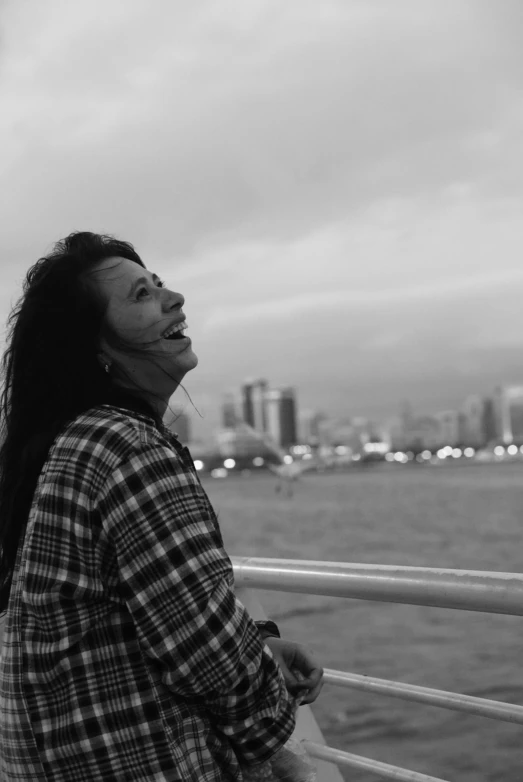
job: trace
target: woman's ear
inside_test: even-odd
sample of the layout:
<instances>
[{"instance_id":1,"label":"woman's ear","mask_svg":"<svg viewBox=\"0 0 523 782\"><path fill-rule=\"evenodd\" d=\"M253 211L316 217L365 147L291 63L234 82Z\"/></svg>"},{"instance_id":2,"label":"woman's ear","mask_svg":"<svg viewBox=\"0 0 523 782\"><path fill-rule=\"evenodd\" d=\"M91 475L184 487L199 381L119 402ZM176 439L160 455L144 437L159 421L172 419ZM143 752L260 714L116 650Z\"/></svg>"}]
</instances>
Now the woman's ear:
<instances>
[{"instance_id":1,"label":"woman's ear","mask_svg":"<svg viewBox=\"0 0 523 782\"><path fill-rule=\"evenodd\" d=\"M98 361L101 367L105 372L109 373L111 368L111 363L110 359L106 358L108 357L102 353L98 353L97 356Z\"/></svg>"}]
</instances>

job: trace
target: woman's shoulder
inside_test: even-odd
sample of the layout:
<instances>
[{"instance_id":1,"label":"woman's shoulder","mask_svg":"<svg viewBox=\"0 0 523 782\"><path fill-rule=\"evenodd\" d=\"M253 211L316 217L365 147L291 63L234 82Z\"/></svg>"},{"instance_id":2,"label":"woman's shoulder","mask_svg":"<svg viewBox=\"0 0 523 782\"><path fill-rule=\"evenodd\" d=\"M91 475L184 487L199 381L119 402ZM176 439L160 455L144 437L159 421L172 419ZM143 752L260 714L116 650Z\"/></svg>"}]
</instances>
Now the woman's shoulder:
<instances>
[{"instance_id":1,"label":"woman's shoulder","mask_svg":"<svg viewBox=\"0 0 523 782\"><path fill-rule=\"evenodd\" d=\"M143 414L107 404L103 404L84 411L66 426L55 442L54 451L59 451L62 457L69 452L72 456L81 453L85 456L98 456L106 459L110 456L118 461L126 459L135 451L145 446L159 442L161 436L155 426L153 419Z\"/></svg>"}]
</instances>

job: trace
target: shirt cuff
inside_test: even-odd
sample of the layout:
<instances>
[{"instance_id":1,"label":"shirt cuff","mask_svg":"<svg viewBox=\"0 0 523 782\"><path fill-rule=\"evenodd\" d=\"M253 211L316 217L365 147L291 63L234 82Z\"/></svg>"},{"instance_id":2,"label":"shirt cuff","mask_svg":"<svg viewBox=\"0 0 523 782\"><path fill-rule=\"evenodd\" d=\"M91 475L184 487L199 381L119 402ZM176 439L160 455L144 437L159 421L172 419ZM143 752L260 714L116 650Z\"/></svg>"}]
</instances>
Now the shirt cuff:
<instances>
[{"instance_id":1,"label":"shirt cuff","mask_svg":"<svg viewBox=\"0 0 523 782\"><path fill-rule=\"evenodd\" d=\"M260 620L255 622L261 634L263 639L270 637L282 638L278 627L273 621L267 620Z\"/></svg>"}]
</instances>

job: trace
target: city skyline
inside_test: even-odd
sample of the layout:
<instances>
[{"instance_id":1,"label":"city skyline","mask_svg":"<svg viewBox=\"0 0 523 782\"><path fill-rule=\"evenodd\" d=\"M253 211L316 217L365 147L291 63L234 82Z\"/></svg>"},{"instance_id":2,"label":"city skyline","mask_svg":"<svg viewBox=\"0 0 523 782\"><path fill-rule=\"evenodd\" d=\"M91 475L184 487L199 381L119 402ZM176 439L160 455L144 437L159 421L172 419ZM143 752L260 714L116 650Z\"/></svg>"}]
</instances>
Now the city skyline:
<instances>
[{"instance_id":1,"label":"city skyline","mask_svg":"<svg viewBox=\"0 0 523 782\"><path fill-rule=\"evenodd\" d=\"M418 0L327 0L323 2L259 0L250 3L204 0L196 6L160 0L152 7L144 0L97 0L74 8L55 0L32 6L8 0L1 7L2 55L0 86L6 119L0 132L3 150L0 253L0 322L4 324L28 267L71 230L107 231L133 243L149 268L186 297L185 311L199 366L183 382L203 418L194 415L194 437L208 437L219 421L214 396L250 375L268 376L300 389L300 404L341 414L346 408L374 418L393 414L396 401L409 397L418 408L430 411L452 407L471 392L487 393L498 382L519 383L523 374L523 331L520 324L523 272L519 257L523 239L523 80L520 5L510 0L496 4L465 0L457 4ZM192 408L180 389L176 400L186 411Z\"/></svg>"},{"instance_id":2,"label":"city skyline","mask_svg":"<svg viewBox=\"0 0 523 782\"><path fill-rule=\"evenodd\" d=\"M221 425L213 430L211 438L215 445L223 436L228 440L227 430L237 430L241 437L253 438L244 429L245 423L256 437L264 434L264 439L283 451L296 444L318 445L353 440L387 442L392 450L437 450L444 446L471 446L479 448L489 445L508 445L514 442L523 444L523 383L512 385L499 383L486 394L474 393L467 395L457 406L432 412L416 408L406 398L398 404L395 414L382 419L365 417L361 411L346 411L339 417L324 409L302 407L299 403L299 389L272 383L266 378L247 378L236 389L221 393L219 407ZM277 418L281 422L275 424L269 408L277 401ZM281 402L288 398L291 404L284 413ZM201 447L204 441L197 440Z\"/></svg>"}]
</instances>

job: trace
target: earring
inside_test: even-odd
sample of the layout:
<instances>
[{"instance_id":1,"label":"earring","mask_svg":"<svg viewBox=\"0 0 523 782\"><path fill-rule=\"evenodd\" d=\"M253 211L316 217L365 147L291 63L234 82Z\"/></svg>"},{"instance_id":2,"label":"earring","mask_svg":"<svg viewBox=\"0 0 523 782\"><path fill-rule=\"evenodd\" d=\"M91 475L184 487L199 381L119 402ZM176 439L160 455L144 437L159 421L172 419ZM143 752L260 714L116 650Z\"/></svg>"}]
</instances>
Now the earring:
<instances>
[{"instance_id":1,"label":"earring","mask_svg":"<svg viewBox=\"0 0 523 782\"><path fill-rule=\"evenodd\" d=\"M106 373L108 373L110 372L110 368L109 364L106 363L104 366L104 369Z\"/></svg>"}]
</instances>

